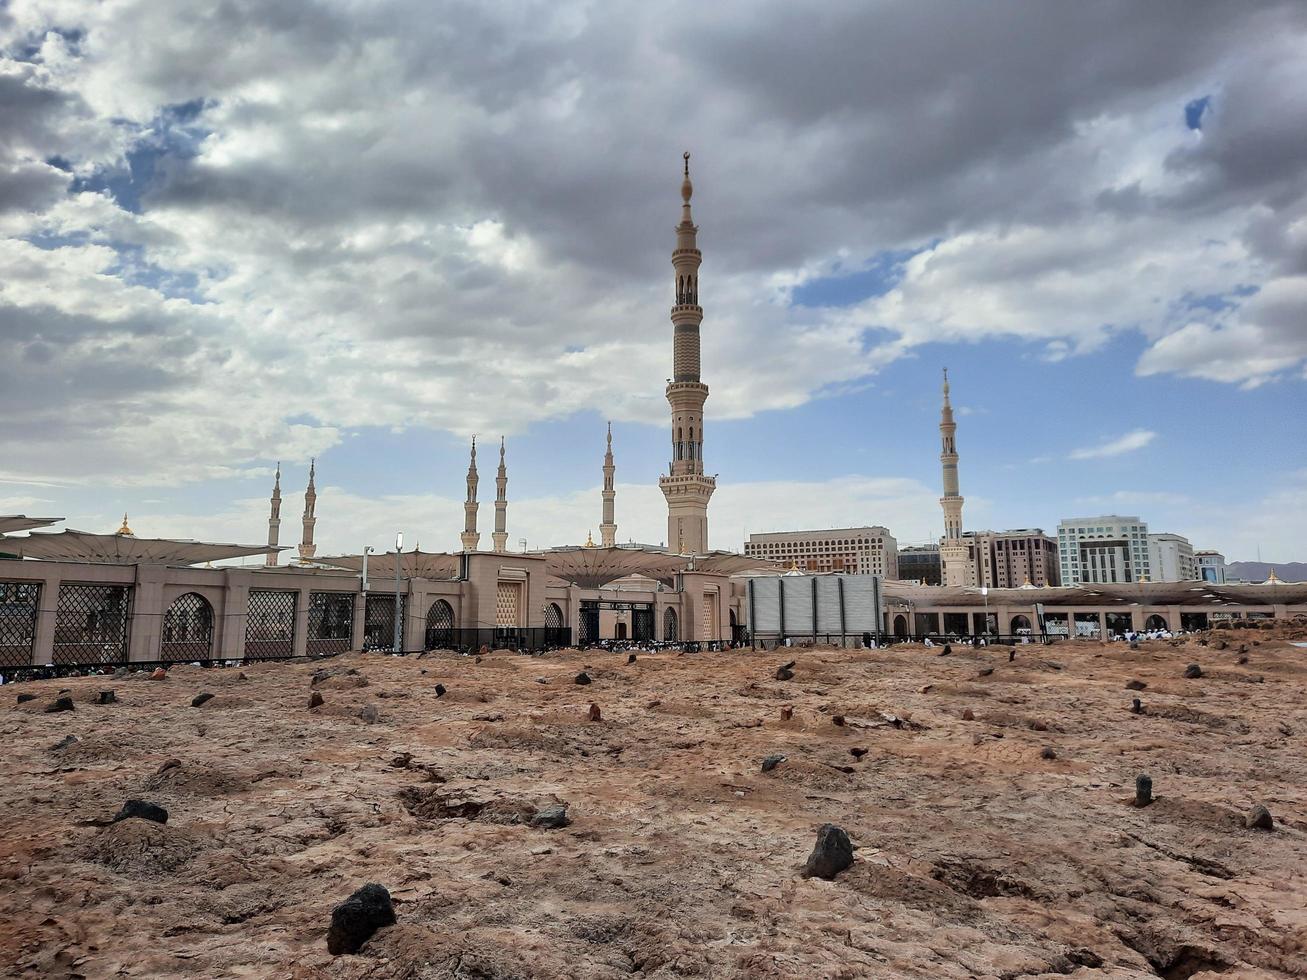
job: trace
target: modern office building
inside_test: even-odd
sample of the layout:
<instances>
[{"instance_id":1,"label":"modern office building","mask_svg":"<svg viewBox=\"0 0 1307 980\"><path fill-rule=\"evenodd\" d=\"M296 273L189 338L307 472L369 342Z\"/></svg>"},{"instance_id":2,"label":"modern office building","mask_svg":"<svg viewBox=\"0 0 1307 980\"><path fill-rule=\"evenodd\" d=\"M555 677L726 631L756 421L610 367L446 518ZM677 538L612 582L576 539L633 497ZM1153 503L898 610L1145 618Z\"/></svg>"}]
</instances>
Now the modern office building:
<instances>
[{"instance_id":1,"label":"modern office building","mask_svg":"<svg viewBox=\"0 0 1307 980\"><path fill-rule=\"evenodd\" d=\"M1151 576L1147 525L1136 516L1105 515L1093 517L1065 519L1059 523L1058 533L1061 585L1074 586L1086 583L1101 584L1147 581Z\"/></svg>"},{"instance_id":2,"label":"modern office building","mask_svg":"<svg viewBox=\"0 0 1307 980\"><path fill-rule=\"evenodd\" d=\"M1198 576L1202 581L1215 584L1224 584L1226 580L1226 562L1224 557L1220 552L1209 550L1202 550L1194 553L1194 558L1197 566Z\"/></svg>"},{"instance_id":3,"label":"modern office building","mask_svg":"<svg viewBox=\"0 0 1307 980\"><path fill-rule=\"evenodd\" d=\"M941 562L939 545L934 543L921 546L909 546L898 549L898 579L905 581L916 581L923 585L937 586L942 584Z\"/></svg>"},{"instance_id":4,"label":"modern office building","mask_svg":"<svg viewBox=\"0 0 1307 980\"><path fill-rule=\"evenodd\" d=\"M1188 539L1181 535L1170 533L1149 533L1148 538L1149 560L1152 581L1169 582L1192 581L1200 578L1193 548Z\"/></svg>"},{"instance_id":5,"label":"modern office building","mask_svg":"<svg viewBox=\"0 0 1307 980\"><path fill-rule=\"evenodd\" d=\"M897 541L882 525L861 527L777 532L751 534L744 546L745 557L777 560L807 572L838 572L850 574L873 574L888 578L899 578Z\"/></svg>"}]
</instances>

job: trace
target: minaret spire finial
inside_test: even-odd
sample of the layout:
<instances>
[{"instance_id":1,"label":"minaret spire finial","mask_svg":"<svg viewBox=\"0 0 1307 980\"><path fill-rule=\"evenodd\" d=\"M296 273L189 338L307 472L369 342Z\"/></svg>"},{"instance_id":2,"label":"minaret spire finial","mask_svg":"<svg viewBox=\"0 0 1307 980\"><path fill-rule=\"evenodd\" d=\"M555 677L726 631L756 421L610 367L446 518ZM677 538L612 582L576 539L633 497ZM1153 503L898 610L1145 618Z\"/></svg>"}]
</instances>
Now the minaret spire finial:
<instances>
[{"instance_id":1,"label":"minaret spire finial","mask_svg":"<svg viewBox=\"0 0 1307 980\"><path fill-rule=\"evenodd\" d=\"M505 439L501 435L500 457L496 480L495 521L495 528L492 534L493 550L497 553L505 553L507 544L506 517L507 500L506 495L507 479L505 457Z\"/></svg>"},{"instance_id":2,"label":"minaret spire finial","mask_svg":"<svg viewBox=\"0 0 1307 980\"><path fill-rule=\"evenodd\" d=\"M265 566L274 568L278 563L278 553L275 549L279 542L280 511L281 501L280 474L280 462L278 461L276 467L273 491L270 500L270 515L268 525L268 544L270 549L265 556Z\"/></svg>"},{"instance_id":3,"label":"minaret spire finial","mask_svg":"<svg viewBox=\"0 0 1307 980\"><path fill-rule=\"evenodd\" d=\"M465 512L465 526L460 538L462 549L468 552L476 551L480 536L477 527L477 514L478 510L477 491L479 479L476 466L476 437L474 433L471 440L470 460L466 478L467 494L464 506Z\"/></svg>"},{"instance_id":4,"label":"minaret spire finial","mask_svg":"<svg viewBox=\"0 0 1307 980\"><path fill-rule=\"evenodd\" d=\"M603 482L601 494L602 504L602 519L600 525L602 547L607 548L616 547L615 498L615 489L614 478L615 468L612 447L611 420L607 427L607 439L603 467Z\"/></svg>"},{"instance_id":5,"label":"minaret spire finial","mask_svg":"<svg viewBox=\"0 0 1307 980\"><path fill-rule=\"evenodd\" d=\"M309 478L305 494L305 507L302 520L302 539L298 549L300 564L308 564L316 552L316 546L314 542L314 533L316 522L316 489L315 485L316 465L316 460L314 456L311 461Z\"/></svg>"}]
</instances>

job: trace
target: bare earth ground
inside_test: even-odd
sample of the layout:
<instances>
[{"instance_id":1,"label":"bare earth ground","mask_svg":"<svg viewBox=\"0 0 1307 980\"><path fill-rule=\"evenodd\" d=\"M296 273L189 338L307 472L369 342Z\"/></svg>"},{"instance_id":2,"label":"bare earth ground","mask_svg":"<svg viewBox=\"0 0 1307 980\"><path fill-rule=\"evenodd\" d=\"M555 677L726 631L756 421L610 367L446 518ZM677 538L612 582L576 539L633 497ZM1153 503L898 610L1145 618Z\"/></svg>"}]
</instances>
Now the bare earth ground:
<instances>
[{"instance_id":1,"label":"bare earth ground","mask_svg":"<svg viewBox=\"0 0 1307 980\"><path fill-rule=\"evenodd\" d=\"M265 664L227 670L174 669L166 680L85 678L4 687L0 716L5 758L0 839L0 969L13 976L558 978L563 977L1271 977L1307 975L1307 756L1307 653L1261 632L1227 633L1230 647L1071 644L978 650L798 651L793 681L775 681L778 653L619 655L587 650L537 658L349 655L320 664ZM399 925L379 932L358 955L329 956L324 938L333 905L372 880L392 890ZM856 863L831 882L799 876L821 823L842 825L858 847ZM130 796L168 807L167 826L134 819L99 827ZM570 804L571 826L549 831L518 823L552 800ZM1151 773L1157 801L1142 810L1130 805L1136 773ZM1244 814L1260 801L1277 817L1274 832L1245 829ZM61 687L71 689L75 712L43 713ZM1129 713L1131 678L1145 681L1143 715ZM788 759L764 775L759 761L776 752ZM311 688L311 674L324 667L340 673ZM1182 678L1187 663L1200 662L1204 678ZM217 697L195 709L191 697L207 689ZM321 691L325 705L309 710L310 690ZM1249 643L1248 664L1237 665L1238 644ZM120 703L93 704L110 687ZM584 666L595 683L573 682Z\"/></svg>"}]
</instances>

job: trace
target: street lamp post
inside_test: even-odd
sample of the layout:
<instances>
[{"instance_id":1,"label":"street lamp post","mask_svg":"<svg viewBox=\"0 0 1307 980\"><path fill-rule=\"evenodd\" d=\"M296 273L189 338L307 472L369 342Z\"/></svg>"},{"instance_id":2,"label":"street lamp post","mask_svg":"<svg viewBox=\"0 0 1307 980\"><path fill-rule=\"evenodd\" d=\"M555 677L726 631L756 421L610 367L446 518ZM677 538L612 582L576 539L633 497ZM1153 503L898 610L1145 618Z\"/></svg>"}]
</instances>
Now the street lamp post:
<instances>
[{"instance_id":1,"label":"street lamp post","mask_svg":"<svg viewBox=\"0 0 1307 980\"><path fill-rule=\"evenodd\" d=\"M401 556L403 539L402 530L396 536L395 596L394 605L394 636L393 649L396 654L402 653L401 579Z\"/></svg>"},{"instance_id":2,"label":"street lamp post","mask_svg":"<svg viewBox=\"0 0 1307 980\"><path fill-rule=\"evenodd\" d=\"M990 635L990 628L988 606L988 592L989 590L987 586L982 586L981 590L984 601L984 632L987 642Z\"/></svg>"},{"instance_id":3,"label":"street lamp post","mask_svg":"<svg viewBox=\"0 0 1307 980\"><path fill-rule=\"evenodd\" d=\"M368 556L376 550L371 546L366 546L363 550L361 578L362 590L365 594L368 589Z\"/></svg>"}]
</instances>

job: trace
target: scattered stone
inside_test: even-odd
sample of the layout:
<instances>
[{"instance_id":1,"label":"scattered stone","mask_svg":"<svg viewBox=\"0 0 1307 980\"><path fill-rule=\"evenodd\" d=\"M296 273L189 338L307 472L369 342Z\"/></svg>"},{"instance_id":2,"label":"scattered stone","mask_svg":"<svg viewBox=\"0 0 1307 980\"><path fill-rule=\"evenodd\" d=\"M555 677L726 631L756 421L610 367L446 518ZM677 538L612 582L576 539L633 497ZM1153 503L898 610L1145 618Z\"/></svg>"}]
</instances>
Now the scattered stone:
<instances>
[{"instance_id":1,"label":"scattered stone","mask_svg":"<svg viewBox=\"0 0 1307 980\"><path fill-rule=\"evenodd\" d=\"M1129 648L1132 650L1139 650L1139 643L1137 638L1132 638L1129 643Z\"/></svg>"},{"instance_id":2,"label":"scattered stone","mask_svg":"<svg viewBox=\"0 0 1307 980\"><path fill-rule=\"evenodd\" d=\"M1136 679L1132 679L1126 683L1125 687L1127 690L1140 691L1146 689L1147 685L1146 683Z\"/></svg>"},{"instance_id":3,"label":"scattered stone","mask_svg":"<svg viewBox=\"0 0 1307 980\"><path fill-rule=\"evenodd\" d=\"M1151 777L1145 774L1139 774L1136 779L1136 792L1134 805L1141 808L1150 805L1153 801Z\"/></svg>"},{"instance_id":4,"label":"scattered stone","mask_svg":"<svg viewBox=\"0 0 1307 980\"><path fill-rule=\"evenodd\" d=\"M1034 731L1046 731L1048 727L1046 723L1039 719L1032 719L1029 723L1029 727Z\"/></svg>"},{"instance_id":5,"label":"scattered stone","mask_svg":"<svg viewBox=\"0 0 1307 980\"><path fill-rule=\"evenodd\" d=\"M20 704L35 700L37 699L37 695L29 693L21 693L17 695L17 703Z\"/></svg>"},{"instance_id":6,"label":"scattered stone","mask_svg":"<svg viewBox=\"0 0 1307 980\"><path fill-rule=\"evenodd\" d=\"M592 683L591 677L584 670L576 675L575 682L578 685L588 685Z\"/></svg>"},{"instance_id":7,"label":"scattered stone","mask_svg":"<svg viewBox=\"0 0 1307 980\"><path fill-rule=\"evenodd\" d=\"M165 772L171 769L181 767L181 761L176 758L170 758L160 765L160 766L156 771L156 775L160 775Z\"/></svg>"},{"instance_id":8,"label":"scattered stone","mask_svg":"<svg viewBox=\"0 0 1307 980\"><path fill-rule=\"evenodd\" d=\"M920 688L918 693L925 694L932 690L934 685L932 684L927 684Z\"/></svg>"},{"instance_id":9,"label":"scattered stone","mask_svg":"<svg viewBox=\"0 0 1307 980\"><path fill-rule=\"evenodd\" d=\"M853 846L846 832L833 824L824 824L818 831L816 844L805 865L803 872L803 877L817 877L827 880L832 880L842 871L853 864Z\"/></svg>"},{"instance_id":10,"label":"scattered stone","mask_svg":"<svg viewBox=\"0 0 1307 980\"><path fill-rule=\"evenodd\" d=\"M595 703L591 703L589 707L588 715L590 722L598 722L602 720L602 715L600 707Z\"/></svg>"},{"instance_id":11,"label":"scattered stone","mask_svg":"<svg viewBox=\"0 0 1307 980\"><path fill-rule=\"evenodd\" d=\"M474 658L474 664L480 664L482 661L482 656L479 655ZM487 649L484 646L483 649Z\"/></svg>"},{"instance_id":12,"label":"scattered stone","mask_svg":"<svg viewBox=\"0 0 1307 980\"><path fill-rule=\"evenodd\" d=\"M443 696L447 693L447 689L445 688L443 684L437 683L434 689L436 694L438 698Z\"/></svg>"},{"instance_id":13,"label":"scattered stone","mask_svg":"<svg viewBox=\"0 0 1307 980\"><path fill-rule=\"evenodd\" d=\"M787 681L793 679L794 675L793 669L797 662L792 660L787 663L780 666L775 672L775 679L782 681Z\"/></svg>"},{"instance_id":14,"label":"scattered stone","mask_svg":"<svg viewBox=\"0 0 1307 980\"><path fill-rule=\"evenodd\" d=\"M1197 679L1202 677L1203 673L1200 666L1195 663L1191 663L1185 668L1184 677L1188 679Z\"/></svg>"},{"instance_id":15,"label":"scattered stone","mask_svg":"<svg viewBox=\"0 0 1307 980\"><path fill-rule=\"evenodd\" d=\"M390 894L383 885L370 883L357 890L343 902L333 909L327 940L328 951L333 955L357 953L379 928L396 924L397 920Z\"/></svg>"},{"instance_id":16,"label":"scattered stone","mask_svg":"<svg viewBox=\"0 0 1307 980\"><path fill-rule=\"evenodd\" d=\"M787 757L782 754L774 754L766 757L762 760L761 767L761 771L765 773L775 769L781 763L786 761Z\"/></svg>"},{"instance_id":17,"label":"scattered stone","mask_svg":"<svg viewBox=\"0 0 1307 980\"><path fill-rule=\"evenodd\" d=\"M324 703L323 695L319 692L315 691L311 693L308 706L310 710L322 706Z\"/></svg>"},{"instance_id":18,"label":"scattered stone","mask_svg":"<svg viewBox=\"0 0 1307 980\"><path fill-rule=\"evenodd\" d=\"M61 696L45 708L45 713L55 713L75 710L75 706L73 700L67 696Z\"/></svg>"},{"instance_id":19,"label":"scattered stone","mask_svg":"<svg viewBox=\"0 0 1307 980\"><path fill-rule=\"evenodd\" d=\"M838 727L843 727L847 721L843 715L836 715L832 717L832 723Z\"/></svg>"},{"instance_id":20,"label":"scattered stone","mask_svg":"<svg viewBox=\"0 0 1307 980\"><path fill-rule=\"evenodd\" d=\"M1016 652L1013 648L1013 650L1009 650L1009 662L1014 662L1016 654Z\"/></svg>"},{"instance_id":21,"label":"scattered stone","mask_svg":"<svg viewBox=\"0 0 1307 980\"><path fill-rule=\"evenodd\" d=\"M549 684L548 678L544 677L536 677L536 683L543 684Z\"/></svg>"},{"instance_id":22,"label":"scattered stone","mask_svg":"<svg viewBox=\"0 0 1307 980\"><path fill-rule=\"evenodd\" d=\"M116 694L114 690L99 691L98 703L101 705L116 703Z\"/></svg>"},{"instance_id":23,"label":"scattered stone","mask_svg":"<svg viewBox=\"0 0 1307 980\"><path fill-rule=\"evenodd\" d=\"M979 670L977 677L984 677L992 675L994 673L994 669L991 667L987 667Z\"/></svg>"},{"instance_id":24,"label":"scattered stone","mask_svg":"<svg viewBox=\"0 0 1307 980\"><path fill-rule=\"evenodd\" d=\"M950 644L945 644L940 653L936 655L942 657L951 655L952 651Z\"/></svg>"},{"instance_id":25,"label":"scattered stone","mask_svg":"<svg viewBox=\"0 0 1307 980\"><path fill-rule=\"evenodd\" d=\"M115 823L130 818L138 818L161 824L166 824L168 819L168 811L163 807L153 803L136 799L128 799L111 821Z\"/></svg>"},{"instance_id":26,"label":"scattered stone","mask_svg":"<svg viewBox=\"0 0 1307 980\"><path fill-rule=\"evenodd\" d=\"M130 669L124 666L120 666L113 671L113 678L119 679L127 677Z\"/></svg>"},{"instance_id":27,"label":"scattered stone","mask_svg":"<svg viewBox=\"0 0 1307 980\"><path fill-rule=\"evenodd\" d=\"M1254 829L1270 831L1274 828L1274 821L1272 815L1264 805L1258 804L1252 808L1246 817L1245 824L1248 829Z\"/></svg>"},{"instance_id":28,"label":"scattered stone","mask_svg":"<svg viewBox=\"0 0 1307 980\"><path fill-rule=\"evenodd\" d=\"M411 753L405 751L394 756L390 762L391 768L400 768L405 769L409 768L413 758Z\"/></svg>"},{"instance_id":29,"label":"scattered stone","mask_svg":"<svg viewBox=\"0 0 1307 980\"><path fill-rule=\"evenodd\" d=\"M153 670L150 676L151 680L163 680L167 678L167 670L160 665Z\"/></svg>"},{"instance_id":30,"label":"scattered stone","mask_svg":"<svg viewBox=\"0 0 1307 980\"><path fill-rule=\"evenodd\" d=\"M1224 650L1228 648L1228 642L1222 639L1217 641L1216 643L1212 644L1213 649L1218 650Z\"/></svg>"},{"instance_id":31,"label":"scattered stone","mask_svg":"<svg viewBox=\"0 0 1307 980\"><path fill-rule=\"evenodd\" d=\"M628 655L627 664L629 665L637 663L637 655L633 653Z\"/></svg>"},{"instance_id":32,"label":"scattered stone","mask_svg":"<svg viewBox=\"0 0 1307 980\"><path fill-rule=\"evenodd\" d=\"M961 717L963 721L975 721L975 716L973 711L970 707L963 710Z\"/></svg>"},{"instance_id":33,"label":"scattered stone","mask_svg":"<svg viewBox=\"0 0 1307 980\"><path fill-rule=\"evenodd\" d=\"M1240 655L1237 659L1237 665L1246 665L1249 661L1248 655Z\"/></svg>"},{"instance_id":34,"label":"scattered stone","mask_svg":"<svg viewBox=\"0 0 1307 980\"><path fill-rule=\"evenodd\" d=\"M57 752L69 747L81 740L76 735L70 734L50 747L51 751Z\"/></svg>"},{"instance_id":35,"label":"scattered stone","mask_svg":"<svg viewBox=\"0 0 1307 980\"><path fill-rule=\"evenodd\" d=\"M1238 651L1239 654L1245 654L1249 652L1249 647L1247 643L1244 643L1239 646Z\"/></svg>"},{"instance_id":36,"label":"scattered stone","mask_svg":"<svg viewBox=\"0 0 1307 980\"><path fill-rule=\"evenodd\" d=\"M784 706L781 710L781 721L789 721L793 719L793 714L794 710L792 706Z\"/></svg>"},{"instance_id":37,"label":"scattered stone","mask_svg":"<svg viewBox=\"0 0 1307 980\"><path fill-rule=\"evenodd\" d=\"M208 692L202 692L194 697L190 705L197 708L200 707L209 701L213 699L214 695Z\"/></svg>"},{"instance_id":38,"label":"scattered stone","mask_svg":"<svg viewBox=\"0 0 1307 980\"><path fill-rule=\"evenodd\" d=\"M238 673L238 680L243 681L248 681L249 678L243 671Z\"/></svg>"},{"instance_id":39,"label":"scattered stone","mask_svg":"<svg viewBox=\"0 0 1307 980\"><path fill-rule=\"evenodd\" d=\"M868 749L860 747L854 747L849 749L849 752L854 758L859 760L868 753Z\"/></svg>"},{"instance_id":40,"label":"scattered stone","mask_svg":"<svg viewBox=\"0 0 1307 980\"><path fill-rule=\"evenodd\" d=\"M531 820L531 826L543 829L557 829L567 826L570 822L567 812L568 808L566 804L552 804L538 810Z\"/></svg>"},{"instance_id":41,"label":"scattered stone","mask_svg":"<svg viewBox=\"0 0 1307 980\"><path fill-rule=\"evenodd\" d=\"M1057 753L1052 747L1046 746L1041 750L1041 758L1045 760L1053 760L1057 758Z\"/></svg>"},{"instance_id":42,"label":"scattered stone","mask_svg":"<svg viewBox=\"0 0 1307 980\"><path fill-rule=\"evenodd\" d=\"M1139 714L1143 713L1142 701L1137 697L1132 699L1130 711L1135 714Z\"/></svg>"},{"instance_id":43,"label":"scattered stone","mask_svg":"<svg viewBox=\"0 0 1307 980\"><path fill-rule=\"evenodd\" d=\"M378 722L380 716L378 708L374 705L369 704L364 706L359 712L359 718L366 723L370 724Z\"/></svg>"}]
</instances>

